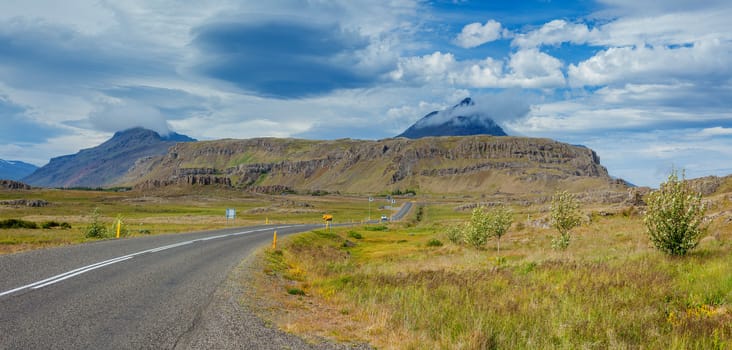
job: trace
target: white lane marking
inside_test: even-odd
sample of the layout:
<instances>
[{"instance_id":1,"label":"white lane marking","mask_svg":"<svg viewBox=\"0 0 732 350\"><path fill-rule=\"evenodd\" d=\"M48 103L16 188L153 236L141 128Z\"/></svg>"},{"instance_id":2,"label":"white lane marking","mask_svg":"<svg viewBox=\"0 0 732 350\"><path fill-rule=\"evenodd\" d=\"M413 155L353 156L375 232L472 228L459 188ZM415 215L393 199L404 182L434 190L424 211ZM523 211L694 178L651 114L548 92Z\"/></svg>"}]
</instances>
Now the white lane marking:
<instances>
[{"instance_id":1,"label":"white lane marking","mask_svg":"<svg viewBox=\"0 0 732 350\"><path fill-rule=\"evenodd\" d=\"M127 260L132 258L132 256L128 256L126 257L118 258L103 264L88 268L82 270L59 278L54 279L48 282L32 287L32 289L39 289L59 282L87 272L93 270L109 265L119 262Z\"/></svg>"},{"instance_id":2,"label":"white lane marking","mask_svg":"<svg viewBox=\"0 0 732 350\"><path fill-rule=\"evenodd\" d=\"M228 234L207 237L171 244L164 246L150 249L118 257L99 262L69 271L32 283L0 293L0 297L27 289L39 289L93 270L106 266L131 259L136 256L148 253L154 253L198 242L234 236L242 235L250 233L294 227L299 225L290 225L286 226L280 226L239 232Z\"/></svg>"}]
</instances>

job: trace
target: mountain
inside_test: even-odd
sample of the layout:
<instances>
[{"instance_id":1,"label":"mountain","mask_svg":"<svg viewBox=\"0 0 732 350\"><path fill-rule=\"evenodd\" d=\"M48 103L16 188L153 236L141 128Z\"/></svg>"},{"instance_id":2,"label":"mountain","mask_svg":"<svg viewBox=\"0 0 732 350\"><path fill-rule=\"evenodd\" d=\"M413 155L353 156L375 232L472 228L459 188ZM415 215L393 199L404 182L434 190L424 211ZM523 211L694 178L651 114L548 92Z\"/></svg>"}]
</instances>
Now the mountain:
<instances>
[{"instance_id":1,"label":"mountain","mask_svg":"<svg viewBox=\"0 0 732 350\"><path fill-rule=\"evenodd\" d=\"M267 138L240 140L222 140L176 144L165 155L148 158L137 163L119 184L145 190L169 186L216 185L254 192L280 193L284 192L315 193L322 191L361 194L368 193L380 193L411 189L424 193L443 194L509 193L534 195L540 192L544 197L560 188L576 191L606 189L618 185L608 174L595 152L588 148L575 146L546 139L511 137L480 136L432 137L414 140L401 138L372 141L346 139L327 141ZM621 196L628 197L624 188Z\"/></svg>"},{"instance_id":2,"label":"mountain","mask_svg":"<svg viewBox=\"0 0 732 350\"><path fill-rule=\"evenodd\" d=\"M508 136L503 129L493 121L490 117L486 115L477 108L474 101L469 97L464 99L458 104L446 110L440 111L434 111L426 115L396 137L403 137L413 139L432 136L456 136L479 135Z\"/></svg>"},{"instance_id":3,"label":"mountain","mask_svg":"<svg viewBox=\"0 0 732 350\"><path fill-rule=\"evenodd\" d=\"M29 175L35 171L38 167L32 164L26 163L21 161L5 160L0 159L0 179L17 180L21 179Z\"/></svg>"},{"instance_id":4,"label":"mountain","mask_svg":"<svg viewBox=\"0 0 732 350\"><path fill-rule=\"evenodd\" d=\"M134 128L115 133L111 139L96 147L82 150L75 154L53 158L49 163L23 179L24 182L37 187L105 187L115 183L134 165L136 161L142 158L166 154L167 150L179 142L191 142L196 140L184 135L175 133L165 136L144 128Z\"/></svg>"}]
</instances>

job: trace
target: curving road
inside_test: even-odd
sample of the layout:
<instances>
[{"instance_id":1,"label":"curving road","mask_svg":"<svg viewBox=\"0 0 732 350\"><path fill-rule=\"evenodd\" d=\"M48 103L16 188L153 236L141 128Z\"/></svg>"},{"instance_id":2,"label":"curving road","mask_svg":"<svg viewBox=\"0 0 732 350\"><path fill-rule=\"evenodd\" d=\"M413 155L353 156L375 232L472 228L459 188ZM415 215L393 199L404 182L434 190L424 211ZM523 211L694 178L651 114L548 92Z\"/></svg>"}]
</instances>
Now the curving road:
<instances>
[{"instance_id":1,"label":"curving road","mask_svg":"<svg viewBox=\"0 0 732 350\"><path fill-rule=\"evenodd\" d=\"M204 232L106 241L0 256L0 349L166 349L175 348L179 340L193 329L197 318L211 300L217 288L224 282L229 271L256 248L271 241L274 229L278 236L315 229L318 225L270 225Z\"/></svg>"}]
</instances>

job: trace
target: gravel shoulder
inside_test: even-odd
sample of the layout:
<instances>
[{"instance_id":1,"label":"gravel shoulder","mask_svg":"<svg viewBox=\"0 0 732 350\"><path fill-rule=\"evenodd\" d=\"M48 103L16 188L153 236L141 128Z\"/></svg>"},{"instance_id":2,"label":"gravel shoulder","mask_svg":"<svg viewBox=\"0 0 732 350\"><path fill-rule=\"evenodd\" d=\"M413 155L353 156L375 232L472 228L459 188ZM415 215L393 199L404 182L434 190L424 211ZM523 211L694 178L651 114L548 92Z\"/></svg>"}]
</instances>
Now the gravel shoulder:
<instances>
[{"instance_id":1,"label":"gravel shoulder","mask_svg":"<svg viewBox=\"0 0 732 350\"><path fill-rule=\"evenodd\" d=\"M320 350L341 349L372 349L367 344L340 344L321 339L314 341L307 341L295 335L279 330L268 321L264 320L257 315L257 311L262 312L266 306L259 306L255 311L252 306L262 302L262 297L257 295L250 287L254 271L257 267L256 251L233 269L225 281L216 289L209 304L201 310L190 330L183 335L176 344L175 349L316 349ZM241 302L243 297L250 300Z\"/></svg>"}]
</instances>

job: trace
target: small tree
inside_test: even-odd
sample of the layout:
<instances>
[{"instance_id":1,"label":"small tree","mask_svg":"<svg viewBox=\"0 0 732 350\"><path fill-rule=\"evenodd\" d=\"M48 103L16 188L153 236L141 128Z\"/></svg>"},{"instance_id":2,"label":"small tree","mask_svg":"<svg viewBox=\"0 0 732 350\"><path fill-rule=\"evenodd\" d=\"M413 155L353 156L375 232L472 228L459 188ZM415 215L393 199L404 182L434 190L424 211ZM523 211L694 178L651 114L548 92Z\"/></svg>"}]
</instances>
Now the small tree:
<instances>
[{"instance_id":1,"label":"small tree","mask_svg":"<svg viewBox=\"0 0 732 350\"><path fill-rule=\"evenodd\" d=\"M490 235L497 238L497 251L500 255L500 240L503 235L507 232L513 222L513 218L511 210L504 207L505 206L500 206L493 209L487 213L488 220L489 224Z\"/></svg>"},{"instance_id":2,"label":"small tree","mask_svg":"<svg viewBox=\"0 0 732 350\"><path fill-rule=\"evenodd\" d=\"M465 242L477 248L481 248L486 244L491 229L489 219L484 207L480 206L473 210L469 223L465 230Z\"/></svg>"},{"instance_id":3,"label":"small tree","mask_svg":"<svg viewBox=\"0 0 732 350\"><path fill-rule=\"evenodd\" d=\"M644 221L647 228L647 232L656 248L670 255L682 256L697 246L701 237L706 231L706 227L703 222L704 214L706 209L701 201L701 194L693 191L682 173L682 180L678 178L677 171L673 169L666 182L662 183L659 189L649 194L647 201L648 206Z\"/></svg>"},{"instance_id":4,"label":"small tree","mask_svg":"<svg viewBox=\"0 0 732 350\"><path fill-rule=\"evenodd\" d=\"M86 238L102 238L107 236L107 230L105 226L99 222L99 218L100 214L99 212L99 208L95 208L92 214L92 221L88 227L87 225L86 232Z\"/></svg>"},{"instance_id":5,"label":"small tree","mask_svg":"<svg viewBox=\"0 0 732 350\"><path fill-rule=\"evenodd\" d=\"M559 232L559 237L552 239L552 247L556 249L566 249L570 241L569 231L580 224L581 218L579 210L579 205L574 196L566 191L558 192L552 197L551 210L551 225Z\"/></svg>"}]
</instances>

